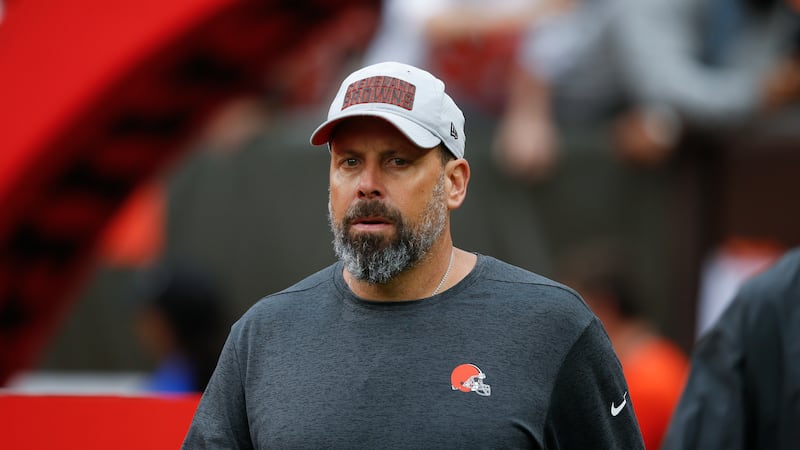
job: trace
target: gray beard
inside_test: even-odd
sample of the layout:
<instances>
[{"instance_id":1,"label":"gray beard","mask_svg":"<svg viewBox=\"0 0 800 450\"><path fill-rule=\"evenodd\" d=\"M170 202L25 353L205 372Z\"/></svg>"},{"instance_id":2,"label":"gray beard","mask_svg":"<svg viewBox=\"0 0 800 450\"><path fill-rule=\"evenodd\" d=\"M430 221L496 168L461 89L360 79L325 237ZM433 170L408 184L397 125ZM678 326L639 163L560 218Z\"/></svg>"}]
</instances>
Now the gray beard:
<instances>
[{"instance_id":1,"label":"gray beard","mask_svg":"<svg viewBox=\"0 0 800 450\"><path fill-rule=\"evenodd\" d=\"M382 201L376 200L361 201L349 209L340 223L334 223L329 199L329 223L334 237L333 246L336 255L343 263L347 271L356 279L373 284L385 284L404 271L414 266L425 257L432 246L441 235L445 226L447 209L444 198L444 174L441 175L417 227L412 227L404 221L399 211L387 207ZM347 231L355 218L364 216L381 216L392 220L396 228L396 235L394 239L388 239L381 236L368 233L353 236Z\"/></svg>"}]
</instances>

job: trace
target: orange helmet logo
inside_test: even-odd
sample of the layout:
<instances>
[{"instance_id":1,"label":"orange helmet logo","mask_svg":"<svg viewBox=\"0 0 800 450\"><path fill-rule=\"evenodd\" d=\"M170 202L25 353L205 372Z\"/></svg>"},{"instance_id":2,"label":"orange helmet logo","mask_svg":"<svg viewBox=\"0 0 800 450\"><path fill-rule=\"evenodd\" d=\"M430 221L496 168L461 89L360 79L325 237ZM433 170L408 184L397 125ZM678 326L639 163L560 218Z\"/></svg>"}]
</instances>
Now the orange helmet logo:
<instances>
[{"instance_id":1,"label":"orange helmet logo","mask_svg":"<svg viewBox=\"0 0 800 450\"><path fill-rule=\"evenodd\" d=\"M462 364L453 369L451 376L451 389L466 392L474 392L482 396L487 396L491 395L491 387L482 381L487 377L478 367L472 364Z\"/></svg>"}]
</instances>

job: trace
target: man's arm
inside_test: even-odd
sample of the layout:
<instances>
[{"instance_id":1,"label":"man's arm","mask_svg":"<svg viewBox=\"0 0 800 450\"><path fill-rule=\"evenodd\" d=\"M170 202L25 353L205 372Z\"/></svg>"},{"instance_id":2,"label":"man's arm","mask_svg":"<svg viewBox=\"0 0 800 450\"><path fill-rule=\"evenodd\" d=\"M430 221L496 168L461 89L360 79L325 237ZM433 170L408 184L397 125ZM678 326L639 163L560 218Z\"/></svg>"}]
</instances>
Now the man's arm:
<instances>
[{"instance_id":1,"label":"man's arm","mask_svg":"<svg viewBox=\"0 0 800 450\"><path fill-rule=\"evenodd\" d=\"M621 366L599 321L594 319L575 343L561 367L552 395L545 430L545 440L547 448L606 448L645 449Z\"/></svg>"},{"instance_id":2,"label":"man's arm","mask_svg":"<svg viewBox=\"0 0 800 450\"><path fill-rule=\"evenodd\" d=\"M249 449L253 448L251 440L246 408L243 381L235 341L237 327L235 325L223 349L215 371L204 393L196 411L191 425L183 444L183 449L213 449L222 448Z\"/></svg>"}]
</instances>

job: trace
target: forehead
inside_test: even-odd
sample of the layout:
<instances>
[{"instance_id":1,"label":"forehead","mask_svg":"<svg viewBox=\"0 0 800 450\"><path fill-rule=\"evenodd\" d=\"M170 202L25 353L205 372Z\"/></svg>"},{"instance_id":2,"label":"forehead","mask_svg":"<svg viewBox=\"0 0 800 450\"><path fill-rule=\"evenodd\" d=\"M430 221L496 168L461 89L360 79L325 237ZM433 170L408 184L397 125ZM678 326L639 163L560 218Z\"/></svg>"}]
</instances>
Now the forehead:
<instances>
[{"instance_id":1,"label":"forehead","mask_svg":"<svg viewBox=\"0 0 800 450\"><path fill-rule=\"evenodd\" d=\"M330 143L332 150L355 148L366 146L389 146L399 148L426 151L409 140L406 136L390 123L380 118L364 116L349 118L340 123L332 132Z\"/></svg>"}]
</instances>

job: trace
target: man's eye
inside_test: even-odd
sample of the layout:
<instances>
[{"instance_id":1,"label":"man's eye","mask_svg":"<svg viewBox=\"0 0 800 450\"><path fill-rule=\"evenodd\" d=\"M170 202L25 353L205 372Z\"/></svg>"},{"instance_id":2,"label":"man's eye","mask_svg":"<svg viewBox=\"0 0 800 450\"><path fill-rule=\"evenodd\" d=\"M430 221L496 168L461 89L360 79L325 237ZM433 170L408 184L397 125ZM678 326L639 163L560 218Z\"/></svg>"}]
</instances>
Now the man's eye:
<instances>
[{"instance_id":1,"label":"man's eye","mask_svg":"<svg viewBox=\"0 0 800 450\"><path fill-rule=\"evenodd\" d=\"M351 167L356 166L358 163L357 159L353 158L348 158L344 160L344 165Z\"/></svg>"},{"instance_id":2,"label":"man's eye","mask_svg":"<svg viewBox=\"0 0 800 450\"><path fill-rule=\"evenodd\" d=\"M404 159L400 158L392 158L391 161L392 164L396 166L404 166L408 164L408 161Z\"/></svg>"}]
</instances>

